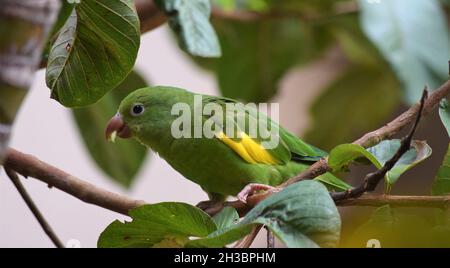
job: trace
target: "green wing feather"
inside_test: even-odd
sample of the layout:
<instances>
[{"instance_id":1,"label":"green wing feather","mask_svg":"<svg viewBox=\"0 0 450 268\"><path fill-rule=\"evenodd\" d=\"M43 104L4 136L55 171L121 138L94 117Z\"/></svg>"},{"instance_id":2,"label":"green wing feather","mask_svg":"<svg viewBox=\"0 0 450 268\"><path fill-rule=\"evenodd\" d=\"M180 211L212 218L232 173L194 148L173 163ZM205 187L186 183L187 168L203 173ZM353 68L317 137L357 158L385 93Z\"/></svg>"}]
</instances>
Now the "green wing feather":
<instances>
[{"instance_id":1,"label":"green wing feather","mask_svg":"<svg viewBox=\"0 0 450 268\"><path fill-rule=\"evenodd\" d=\"M250 120L257 120L258 124L264 122L269 130L274 130L268 138L262 138L259 132L256 137L252 136L258 143L272 139L278 139L279 143L275 148L267 149L271 156L277 160L280 163L284 164L290 161L303 162L315 161L327 155L325 152L313 146L308 144L285 129L262 113L250 106L246 106L232 99L222 97L210 96L203 96L203 103L205 105L211 103L221 106L221 109L226 112L222 122L225 129L227 123L231 122L234 126L236 131L241 131L249 135L250 132L249 125ZM230 111L226 109L226 103L239 104L234 106L237 112Z\"/></svg>"}]
</instances>

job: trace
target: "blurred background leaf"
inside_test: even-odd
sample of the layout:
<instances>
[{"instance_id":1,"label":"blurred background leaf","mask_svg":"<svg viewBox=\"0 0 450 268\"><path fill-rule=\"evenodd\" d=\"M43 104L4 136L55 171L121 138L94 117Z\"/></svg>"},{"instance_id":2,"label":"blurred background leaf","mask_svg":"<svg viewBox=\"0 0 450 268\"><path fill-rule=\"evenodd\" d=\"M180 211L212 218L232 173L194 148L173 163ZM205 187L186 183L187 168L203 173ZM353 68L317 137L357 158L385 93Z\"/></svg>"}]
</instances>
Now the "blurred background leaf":
<instances>
[{"instance_id":1,"label":"blurred background leaf","mask_svg":"<svg viewBox=\"0 0 450 268\"><path fill-rule=\"evenodd\" d=\"M197 63L206 68L215 72L220 90L223 96L232 98L247 102L266 102L277 93L280 80L292 67L309 61L321 54L327 45L326 34L318 27L311 27L295 19L263 20L259 21L243 22L215 18L212 22L218 34L222 49L222 57L215 60L204 61L196 59Z\"/></svg>"},{"instance_id":2,"label":"blurred background leaf","mask_svg":"<svg viewBox=\"0 0 450 268\"><path fill-rule=\"evenodd\" d=\"M378 240L382 248L399 247L434 247L450 245L450 237L447 229L437 223L435 215L437 209L427 208L428 209L412 208L392 208L389 206L384 206L375 210L369 220L354 231L341 245L343 247L366 247L368 241L372 239Z\"/></svg>"},{"instance_id":3,"label":"blurred background leaf","mask_svg":"<svg viewBox=\"0 0 450 268\"><path fill-rule=\"evenodd\" d=\"M122 99L134 90L148 86L148 84L137 72L133 71L128 76L119 86L104 97L97 103L86 107L73 109L73 114L82 138L88 151L95 162L108 176L116 182L126 187L130 187L144 161L147 154L147 149L133 139L119 139L114 143L108 142L105 138L104 133L104 129L108 120L116 113Z\"/></svg>"},{"instance_id":4,"label":"blurred background leaf","mask_svg":"<svg viewBox=\"0 0 450 268\"><path fill-rule=\"evenodd\" d=\"M450 193L450 144L447 151L447 153L444 158L442 164L439 168L437 172L435 180L433 184L432 190L432 194L435 195L445 195Z\"/></svg>"},{"instance_id":5,"label":"blurred background leaf","mask_svg":"<svg viewBox=\"0 0 450 268\"><path fill-rule=\"evenodd\" d=\"M376 4L372 4L365 0L358 0L361 11L361 23L366 34L380 50L386 59L390 62L398 77L404 83L404 99L410 104L417 102L420 98L424 85L428 84L433 90L448 79L448 61L450 53L450 46L447 22L438 0L423 1L419 0L408 0L382 1Z\"/></svg>"},{"instance_id":6,"label":"blurred background leaf","mask_svg":"<svg viewBox=\"0 0 450 268\"><path fill-rule=\"evenodd\" d=\"M304 136L305 140L322 148L328 150L339 144L343 143L350 142L363 133L377 127L381 124L391 115L398 104L398 100L397 82L394 76L389 72L384 72L376 70L360 68L351 68L329 86L314 102L311 107L312 120L312 124L310 128Z\"/></svg>"},{"instance_id":7,"label":"blurred background leaf","mask_svg":"<svg viewBox=\"0 0 450 268\"><path fill-rule=\"evenodd\" d=\"M194 56L207 57L220 57L221 53L220 45L216 34L209 20L211 12L210 0L157 0L156 2L165 12L169 17L169 24L178 36L181 42L181 47Z\"/></svg>"}]
</instances>

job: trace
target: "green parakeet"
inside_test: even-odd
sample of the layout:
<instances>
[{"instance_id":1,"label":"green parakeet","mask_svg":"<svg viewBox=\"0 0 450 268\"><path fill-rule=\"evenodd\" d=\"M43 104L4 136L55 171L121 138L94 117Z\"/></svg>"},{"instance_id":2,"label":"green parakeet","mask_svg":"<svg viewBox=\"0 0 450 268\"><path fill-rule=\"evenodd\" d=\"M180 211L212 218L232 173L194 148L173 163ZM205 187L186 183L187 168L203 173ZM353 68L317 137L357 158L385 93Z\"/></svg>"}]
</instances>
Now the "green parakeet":
<instances>
[{"instance_id":1,"label":"green parakeet","mask_svg":"<svg viewBox=\"0 0 450 268\"><path fill-rule=\"evenodd\" d=\"M133 137L156 152L186 178L200 185L209 195L212 200L223 200L228 196L234 196L248 184L255 183L275 186L298 174L312 162L326 155L326 153L306 143L277 124L255 109L248 109L243 105L231 99L197 94L178 88L160 86L144 88L134 91L121 102L118 112L110 121L106 129L106 135L108 139L114 139L116 135L122 138L128 138ZM194 126L195 119L201 126L214 123L215 127L209 137L195 137L195 131L193 126L180 124L180 116L183 109L189 111L188 116ZM212 105L216 108L223 111L221 115L214 114L216 118L202 114L198 115L194 111L201 111L208 105ZM258 127L263 123L267 124L267 129L276 130L262 138L263 134L259 132L255 135L250 135L252 130L256 126L251 123L257 122ZM324 174L321 180L338 187L346 184L330 174ZM174 137L174 131L181 131L191 137ZM266 147L261 145L269 140L277 142L276 146ZM234 104L235 110L230 112L226 107L230 104ZM228 126L233 126L233 132L229 132Z\"/></svg>"}]
</instances>

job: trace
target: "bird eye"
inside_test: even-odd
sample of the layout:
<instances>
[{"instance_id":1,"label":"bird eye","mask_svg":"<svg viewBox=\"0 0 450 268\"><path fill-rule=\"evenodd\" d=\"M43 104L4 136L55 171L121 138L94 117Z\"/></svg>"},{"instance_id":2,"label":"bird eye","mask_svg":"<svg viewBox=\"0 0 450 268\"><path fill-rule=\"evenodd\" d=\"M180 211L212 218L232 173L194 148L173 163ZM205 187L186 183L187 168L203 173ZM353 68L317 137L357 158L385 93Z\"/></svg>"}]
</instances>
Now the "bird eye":
<instances>
[{"instance_id":1,"label":"bird eye","mask_svg":"<svg viewBox=\"0 0 450 268\"><path fill-rule=\"evenodd\" d=\"M144 110L144 105L142 104L134 104L131 109L131 113L133 116L137 116L141 115L144 112L145 108Z\"/></svg>"}]
</instances>

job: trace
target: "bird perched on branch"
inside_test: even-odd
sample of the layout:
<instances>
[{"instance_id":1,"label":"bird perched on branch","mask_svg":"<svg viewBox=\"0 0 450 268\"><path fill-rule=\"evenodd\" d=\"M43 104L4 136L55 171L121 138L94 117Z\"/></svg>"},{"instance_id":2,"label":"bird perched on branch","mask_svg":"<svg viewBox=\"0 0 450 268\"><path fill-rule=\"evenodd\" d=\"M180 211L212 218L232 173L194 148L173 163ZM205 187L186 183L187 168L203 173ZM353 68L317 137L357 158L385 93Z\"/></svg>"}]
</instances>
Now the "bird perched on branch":
<instances>
[{"instance_id":1,"label":"bird perched on branch","mask_svg":"<svg viewBox=\"0 0 450 268\"><path fill-rule=\"evenodd\" d=\"M325 152L306 143L273 121L254 107L246 106L232 99L196 94L182 89L170 87L147 87L132 92L121 102L118 112L109 122L105 132L107 139L114 141L116 135L122 138L134 138L157 153L186 178L198 184L208 193L210 200L201 204L206 206L225 201L226 196L235 196L248 185L253 185L238 197L245 199L245 195L254 190L265 189L278 185L301 172L313 162L325 156ZM345 189L345 183L328 173L317 178L330 186Z\"/></svg>"}]
</instances>

